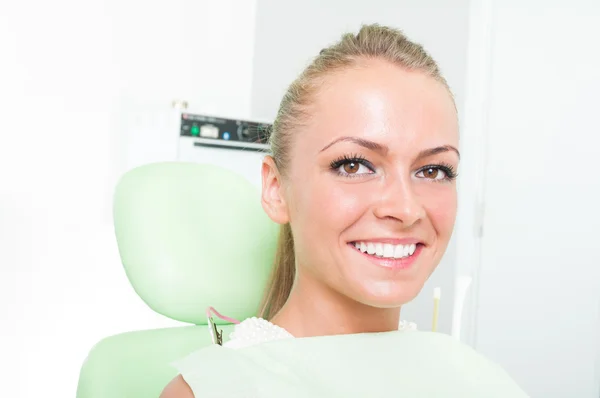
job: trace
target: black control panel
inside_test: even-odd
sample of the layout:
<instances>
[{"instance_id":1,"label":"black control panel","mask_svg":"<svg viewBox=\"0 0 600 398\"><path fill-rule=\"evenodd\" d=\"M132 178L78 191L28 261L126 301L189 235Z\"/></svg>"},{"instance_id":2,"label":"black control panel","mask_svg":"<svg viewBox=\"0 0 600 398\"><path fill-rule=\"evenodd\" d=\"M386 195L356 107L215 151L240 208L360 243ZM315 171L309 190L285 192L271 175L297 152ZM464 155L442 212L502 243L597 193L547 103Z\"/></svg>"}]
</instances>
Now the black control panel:
<instances>
[{"instance_id":1,"label":"black control panel","mask_svg":"<svg viewBox=\"0 0 600 398\"><path fill-rule=\"evenodd\" d=\"M272 128L271 124L235 119L229 119L197 114L183 113L181 116L181 124L180 135L197 138L193 145L204 146L212 146L232 149L255 150L263 151L268 148L268 139Z\"/></svg>"}]
</instances>

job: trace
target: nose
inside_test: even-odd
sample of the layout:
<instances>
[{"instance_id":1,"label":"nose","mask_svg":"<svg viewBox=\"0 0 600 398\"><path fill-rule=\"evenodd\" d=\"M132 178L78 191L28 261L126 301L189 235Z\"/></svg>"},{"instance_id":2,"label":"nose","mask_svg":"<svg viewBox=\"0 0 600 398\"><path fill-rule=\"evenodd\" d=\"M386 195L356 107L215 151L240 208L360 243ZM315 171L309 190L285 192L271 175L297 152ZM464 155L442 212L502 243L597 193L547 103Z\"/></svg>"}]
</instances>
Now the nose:
<instances>
[{"instance_id":1,"label":"nose","mask_svg":"<svg viewBox=\"0 0 600 398\"><path fill-rule=\"evenodd\" d=\"M402 223L404 227L409 227L417 223L424 218L426 214L425 209L418 196L414 191L410 179L399 178L393 181L386 181L384 188L378 192L379 197L374 208L374 213L377 218L384 219L391 219Z\"/></svg>"}]
</instances>

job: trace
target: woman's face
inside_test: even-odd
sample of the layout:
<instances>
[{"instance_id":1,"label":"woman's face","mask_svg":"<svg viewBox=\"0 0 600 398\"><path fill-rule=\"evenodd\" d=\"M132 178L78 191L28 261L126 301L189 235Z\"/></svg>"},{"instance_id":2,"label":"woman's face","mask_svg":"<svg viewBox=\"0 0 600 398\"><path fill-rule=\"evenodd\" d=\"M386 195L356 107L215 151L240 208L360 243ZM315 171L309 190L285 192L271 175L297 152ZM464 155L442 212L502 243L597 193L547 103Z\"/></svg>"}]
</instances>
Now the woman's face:
<instances>
[{"instance_id":1,"label":"woman's face","mask_svg":"<svg viewBox=\"0 0 600 398\"><path fill-rule=\"evenodd\" d=\"M410 72L383 61L365 61L359 66L328 76L310 108L310 118L293 135L290 158L284 177L263 187L271 197L279 195L279 209L270 215L278 222L290 222L294 238L298 277L303 283L332 289L360 303L381 308L397 307L414 299L438 264L448 245L455 221L457 201L455 174L459 164L457 114L452 100L445 86L420 72Z\"/></svg>"}]
</instances>

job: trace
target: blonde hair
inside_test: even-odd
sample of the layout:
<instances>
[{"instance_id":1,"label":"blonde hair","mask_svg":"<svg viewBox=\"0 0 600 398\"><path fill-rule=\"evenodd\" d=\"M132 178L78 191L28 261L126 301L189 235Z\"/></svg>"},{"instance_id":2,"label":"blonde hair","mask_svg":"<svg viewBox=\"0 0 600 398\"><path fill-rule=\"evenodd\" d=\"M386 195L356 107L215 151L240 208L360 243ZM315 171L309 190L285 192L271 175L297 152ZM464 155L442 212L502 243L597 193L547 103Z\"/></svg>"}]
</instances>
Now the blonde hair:
<instances>
[{"instance_id":1,"label":"blonde hair","mask_svg":"<svg viewBox=\"0 0 600 398\"><path fill-rule=\"evenodd\" d=\"M409 40L401 31L376 24L362 26L358 34L344 34L340 41L323 50L289 87L283 98L269 138L272 158L281 175L285 176L294 131L308 119L310 105L316 92L323 82L324 78L334 72L357 65L361 60L370 59L384 60L408 70L420 71L438 81L450 90L435 61L420 45ZM273 271L259 311L259 316L269 320L281 309L287 300L293 286L295 275L295 259L293 235L289 223L281 226Z\"/></svg>"}]
</instances>

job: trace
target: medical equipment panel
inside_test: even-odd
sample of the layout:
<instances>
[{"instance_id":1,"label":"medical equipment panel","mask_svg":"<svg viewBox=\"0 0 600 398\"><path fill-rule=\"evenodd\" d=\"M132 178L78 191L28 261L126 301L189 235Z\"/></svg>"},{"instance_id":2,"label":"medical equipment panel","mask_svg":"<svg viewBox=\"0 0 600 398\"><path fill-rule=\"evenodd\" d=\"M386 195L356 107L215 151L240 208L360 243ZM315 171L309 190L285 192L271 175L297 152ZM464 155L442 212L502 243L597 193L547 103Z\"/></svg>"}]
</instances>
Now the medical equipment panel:
<instances>
[{"instance_id":1,"label":"medical equipment panel","mask_svg":"<svg viewBox=\"0 0 600 398\"><path fill-rule=\"evenodd\" d=\"M268 123L237 119L226 118L188 113L181 113L180 136L193 138L194 142L194 146L207 146L220 148L259 151L266 151L268 147L267 141L272 125Z\"/></svg>"}]
</instances>

